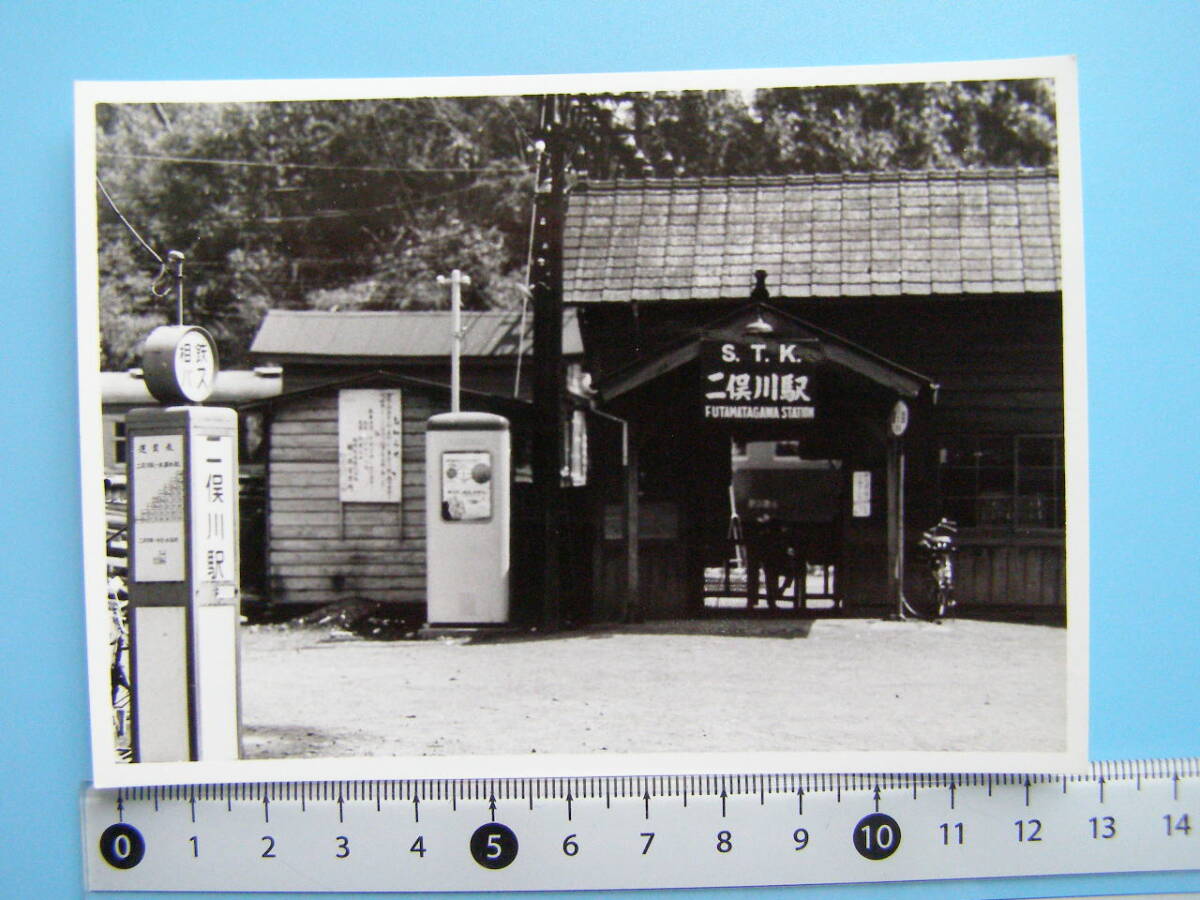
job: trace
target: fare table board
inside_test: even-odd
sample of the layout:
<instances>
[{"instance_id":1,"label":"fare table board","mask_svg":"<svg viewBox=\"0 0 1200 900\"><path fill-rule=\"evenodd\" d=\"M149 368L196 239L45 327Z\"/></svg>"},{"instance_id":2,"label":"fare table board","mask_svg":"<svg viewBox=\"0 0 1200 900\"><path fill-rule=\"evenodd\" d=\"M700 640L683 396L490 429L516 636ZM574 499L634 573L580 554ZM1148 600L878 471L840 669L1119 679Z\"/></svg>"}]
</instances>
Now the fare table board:
<instances>
[{"instance_id":1,"label":"fare table board","mask_svg":"<svg viewBox=\"0 0 1200 900\"><path fill-rule=\"evenodd\" d=\"M185 575L184 438L182 432L164 435L144 435L131 438L128 443L130 461L132 493L138 500L131 514L136 525L133 578L138 583L183 581Z\"/></svg>"}]
</instances>

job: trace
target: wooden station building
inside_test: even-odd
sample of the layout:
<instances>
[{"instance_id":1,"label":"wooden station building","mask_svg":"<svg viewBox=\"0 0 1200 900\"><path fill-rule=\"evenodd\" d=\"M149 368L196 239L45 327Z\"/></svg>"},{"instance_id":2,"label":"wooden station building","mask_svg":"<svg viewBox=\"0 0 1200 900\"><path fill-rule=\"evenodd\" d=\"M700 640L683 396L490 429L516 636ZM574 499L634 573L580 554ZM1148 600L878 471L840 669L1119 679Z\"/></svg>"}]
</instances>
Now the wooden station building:
<instances>
[{"instance_id":1,"label":"wooden station building","mask_svg":"<svg viewBox=\"0 0 1200 900\"><path fill-rule=\"evenodd\" d=\"M596 513L593 603L601 616L667 617L699 615L711 604L712 570L730 558L731 487L752 445L794 460L792 478L774 475L764 496L738 497L743 506L760 504L791 524L796 560L834 569L833 604L849 613L895 611L903 568L910 595L919 577L914 541L943 515L958 521L957 595L964 612L990 610L1061 619L1064 609L1064 522L1063 318L1057 173L1051 169L584 182L573 187L565 219L564 300L577 314L599 408L628 422L628 467L621 471L611 429L591 439Z\"/></svg>"}]
</instances>

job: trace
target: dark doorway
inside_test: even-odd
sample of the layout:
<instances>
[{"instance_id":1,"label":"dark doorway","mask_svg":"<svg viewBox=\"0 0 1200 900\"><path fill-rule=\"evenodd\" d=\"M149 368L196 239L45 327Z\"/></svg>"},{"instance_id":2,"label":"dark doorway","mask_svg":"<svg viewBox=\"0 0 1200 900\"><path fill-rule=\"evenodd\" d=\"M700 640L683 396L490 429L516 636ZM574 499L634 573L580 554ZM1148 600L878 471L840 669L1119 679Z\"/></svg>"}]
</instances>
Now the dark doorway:
<instances>
[{"instance_id":1,"label":"dark doorway","mask_svg":"<svg viewBox=\"0 0 1200 900\"><path fill-rule=\"evenodd\" d=\"M780 434L774 439L729 437L731 477L727 485L728 521L721 536L713 535L720 550L705 554L710 563L716 555L721 563L705 567L702 591L705 610L713 613L732 610L755 613L829 611L839 608L837 571L840 563L843 499L846 494L843 460L813 457L795 435Z\"/></svg>"}]
</instances>

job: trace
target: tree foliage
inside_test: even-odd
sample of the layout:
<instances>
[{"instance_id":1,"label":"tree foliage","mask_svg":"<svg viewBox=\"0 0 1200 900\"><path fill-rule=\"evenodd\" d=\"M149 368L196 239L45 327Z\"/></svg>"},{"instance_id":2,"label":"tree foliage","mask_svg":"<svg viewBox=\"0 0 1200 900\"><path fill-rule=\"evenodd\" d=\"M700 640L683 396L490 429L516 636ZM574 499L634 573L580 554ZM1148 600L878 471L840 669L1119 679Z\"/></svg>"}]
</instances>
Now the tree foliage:
<instances>
[{"instance_id":1,"label":"tree foliage","mask_svg":"<svg viewBox=\"0 0 1200 900\"><path fill-rule=\"evenodd\" d=\"M522 98L108 106L98 110L98 176L124 215L162 257L170 248L184 252L188 318L214 330L225 360L243 360L249 339L267 308L399 308L437 304L435 276L457 266L473 274L467 304L481 307L514 303L521 280L516 274L532 177L525 124L535 107ZM103 314L166 321L173 307L145 291L158 268L100 195ZM110 325L102 329L105 365L126 366L136 359L136 329Z\"/></svg>"},{"instance_id":2,"label":"tree foliage","mask_svg":"<svg viewBox=\"0 0 1200 900\"><path fill-rule=\"evenodd\" d=\"M539 100L530 96L250 103L104 105L97 109L97 175L127 220L161 257L170 249L184 252L187 317L215 332L226 364L243 363L252 335L268 308L381 309L434 308L448 301L435 276L460 267L473 278L463 301L474 308L512 306L523 296L539 133ZM568 128L572 177L677 177L1003 166L1053 166L1056 152L1053 87L1045 81L1021 81L583 95L572 99ZM159 268L99 192L102 363L109 369L136 364L140 341L150 328L171 318L174 304L150 290Z\"/></svg>"},{"instance_id":3,"label":"tree foliage","mask_svg":"<svg viewBox=\"0 0 1200 900\"><path fill-rule=\"evenodd\" d=\"M820 172L941 169L1011 166L1047 166L1056 162L1054 99L1047 81L1020 81L885 85L807 89L783 88L759 92L755 102L763 122L765 143L777 154L769 163L776 171L815 171Z\"/></svg>"}]
</instances>

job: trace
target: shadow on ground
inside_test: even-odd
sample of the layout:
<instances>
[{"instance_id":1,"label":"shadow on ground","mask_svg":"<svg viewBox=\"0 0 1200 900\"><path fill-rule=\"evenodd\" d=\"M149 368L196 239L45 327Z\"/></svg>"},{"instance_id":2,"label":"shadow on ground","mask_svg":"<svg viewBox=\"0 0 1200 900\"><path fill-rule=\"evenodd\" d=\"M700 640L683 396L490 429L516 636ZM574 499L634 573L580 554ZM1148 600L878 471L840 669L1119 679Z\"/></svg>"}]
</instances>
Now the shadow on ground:
<instances>
[{"instance_id":1,"label":"shadow on ground","mask_svg":"<svg viewBox=\"0 0 1200 900\"><path fill-rule=\"evenodd\" d=\"M303 726L245 725L243 729L243 759L269 759L290 757L315 758L345 755L339 749L339 738L319 730Z\"/></svg>"},{"instance_id":2,"label":"shadow on ground","mask_svg":"<svg viewBox=\"0 0 1200 900\"><path fill-rule=\"evenodd\" d=\"M808 638L815 619L764 611L731 615L727 612L702 619L685 619L572 627L550 632L529 626L426 629L420 616L407 608L363 599L355 599L327 605L285 618L276 611L271 615L250 615L250 624L262 624L290 630L314 630L331 631L331 639L354 637L370 640L395 641L439 638L466 643L515 642L574 639L601 639L617 634L712 635L785 639Z\"/></svg>"},{"instance_id":3,"label":"shadow on ground","mask_svg":"<svg viewBox=\"0 0 1200 900\"><path fill-rule=\"evenodd\" d=\"M760 618L744 617L694 620L668 620L616 626L606 630L633 633L683 635L714 635L748 637L785 638L807 638L812 630L814 618Z\"/></svg>"}]
</instances>

